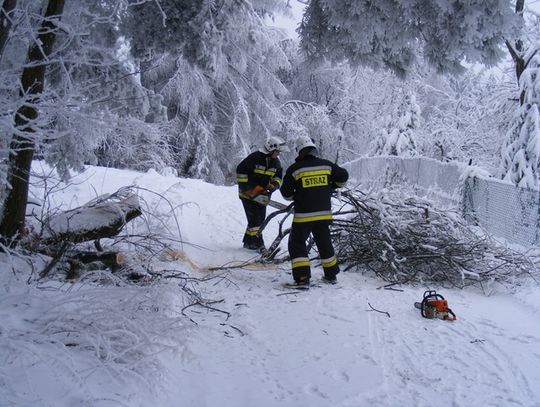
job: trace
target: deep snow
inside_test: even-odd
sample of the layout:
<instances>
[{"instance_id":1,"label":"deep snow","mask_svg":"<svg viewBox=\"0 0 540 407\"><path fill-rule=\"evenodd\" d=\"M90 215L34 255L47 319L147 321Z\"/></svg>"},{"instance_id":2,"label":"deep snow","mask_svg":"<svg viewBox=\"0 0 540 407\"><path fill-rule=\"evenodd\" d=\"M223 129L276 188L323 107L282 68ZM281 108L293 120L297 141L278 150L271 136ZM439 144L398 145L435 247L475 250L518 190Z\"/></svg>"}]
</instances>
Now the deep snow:
<instances>
[{"instance_id":1,"label":"deep snow","mask_svg":"<svg viewBox=\"0 0 540 407\"><path fill-rule=\"evenodd\" d=\"M150 284L126 285L114 280L100 287L88 282L67 283L53 280L27 285L31 268L24 258L1 255L0 260L0 406L378 406L540 406L540 288L529 284L517 288L491 287L485 293L473 288L458 291L429 285L392 287L403 291L383 289L385 283L357 270L340 273L338 286L319 285L306 292L292 292L281 285L291 280L289 263L208 271L209 267L236 264L255 259L253 253L240 248L246 220L235 187L216 186L196 180L162 176L154 171L144 173L89 167L68 188L58 188L49 195L51 207L73 208L126 185L137 185L144 204L153 214L134 226L178 235L177 219L183 243L175 245L173 255L147 259L153 270L178 270L203 281L189 283L216 310L190 304L176 279L162 280ZM423 319L413 305L427 289L436 289L447 298L458 319L454 322ZM277 222L272 222L264 234L268 245L277 232ZM33 187L34 199L44 197L40 184ZM315 261L314 281L323 273ZM39 173L47 169L37 162L33 169ZM38 272L43 263L33 265Z\"/></svg>"}]
</instances>

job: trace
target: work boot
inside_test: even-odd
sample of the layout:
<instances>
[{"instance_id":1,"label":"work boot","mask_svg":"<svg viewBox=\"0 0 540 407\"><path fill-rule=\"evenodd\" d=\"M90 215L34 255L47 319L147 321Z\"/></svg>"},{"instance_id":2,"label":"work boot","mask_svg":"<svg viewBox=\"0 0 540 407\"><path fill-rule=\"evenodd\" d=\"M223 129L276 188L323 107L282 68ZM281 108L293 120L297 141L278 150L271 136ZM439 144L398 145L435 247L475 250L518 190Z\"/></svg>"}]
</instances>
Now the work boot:
<instances>
[{"instance_id":1,"label":"work boot","mask_svg":"<svg viewBox=\"0 0 540 407\"><path fill-rule=\"evenodd\" d=\"M301 286L309 287L310 283L310 279L306 277L302 277L304 278L299 278L295 280L295 285L300 287Z\"/></svg>"},{"instance_id":2,"label":"work boot","mask_svg":"<svg viewBox=\"0 0 540 407\"><path fill-rule=\"evenodd\" d=\"M334 277L327 276L323 276L321 280L323 283L335 285L337 283L337 279L334 275Z\"/></svg>"}]
</instances>

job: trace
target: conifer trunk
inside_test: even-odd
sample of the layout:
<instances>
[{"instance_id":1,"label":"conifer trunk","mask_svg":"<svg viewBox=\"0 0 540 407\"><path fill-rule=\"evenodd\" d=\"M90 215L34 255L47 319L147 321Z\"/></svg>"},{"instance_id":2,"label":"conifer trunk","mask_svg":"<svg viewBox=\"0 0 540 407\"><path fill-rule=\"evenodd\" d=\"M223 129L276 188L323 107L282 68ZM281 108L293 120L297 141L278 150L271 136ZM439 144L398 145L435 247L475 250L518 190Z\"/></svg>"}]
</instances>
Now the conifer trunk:
<instances>
[{"instance_id":1,"label":"conifer trunk","mask_svg":"<svg viewBox=\"0 0 540 407\"><path fill-rule=\"evenodd\" d=\"M25 216L28 194L29 175L35 146L34 131L34 125L39 113L37 107L44 88L45 69L48 63L48 58L53 48L58 29L57 22L62 16L65 0L49 0L44 14L42 23L39 29L36 41L29 46L26 65L21 76L21 97L25 99L23 104L17 111L15 115L15 125L18 132L12 136L8 167L8 191L2 210L2 218L0 224L0 235L4 243L8 243L21 234L24 230Z\"/></svg>"}]
</instances>

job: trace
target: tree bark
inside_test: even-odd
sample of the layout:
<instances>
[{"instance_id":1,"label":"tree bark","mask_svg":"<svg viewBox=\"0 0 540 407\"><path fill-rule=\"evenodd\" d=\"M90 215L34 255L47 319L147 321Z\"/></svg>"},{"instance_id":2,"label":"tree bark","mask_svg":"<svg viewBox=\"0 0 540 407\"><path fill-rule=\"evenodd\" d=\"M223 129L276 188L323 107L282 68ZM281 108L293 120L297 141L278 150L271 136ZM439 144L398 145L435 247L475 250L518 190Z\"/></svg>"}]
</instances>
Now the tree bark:
<instances>
[{"instance_id":1,"label":"tree bark","mask_svg":"<svg viewBox=\"0 0 540 407\"><path fill-rule=\"evenodd\" d=\"M49 0L36 41L29 47L26 66L23 71L21 78L21 96L26 100L15 114L15 125L18 131L11 139L8 169L8 191L2 212L2 219L0 223L0 235L4 243L10 244L24 232L25 215L28 193L29 174L35 146L34 131L34 122L38 116L37 106L44 87L45 68L49 63L48 58L52 51L58 30L57 23L63 12L64 0Z\"/></svg>"},{"instance_id":2,"label":"tree bark","mask_svg":"<svg viewBox=\"0 0 540 407\"><path fill-rule=\"evenodd\" d=\"M10 32L12 25L12 21L13 17L12 13L15 8L17 4L17 0L4 0L1 7L0 12L0 58L1 60L4 50L5 46L9 37Z\"/></svg>"}]
</instances>

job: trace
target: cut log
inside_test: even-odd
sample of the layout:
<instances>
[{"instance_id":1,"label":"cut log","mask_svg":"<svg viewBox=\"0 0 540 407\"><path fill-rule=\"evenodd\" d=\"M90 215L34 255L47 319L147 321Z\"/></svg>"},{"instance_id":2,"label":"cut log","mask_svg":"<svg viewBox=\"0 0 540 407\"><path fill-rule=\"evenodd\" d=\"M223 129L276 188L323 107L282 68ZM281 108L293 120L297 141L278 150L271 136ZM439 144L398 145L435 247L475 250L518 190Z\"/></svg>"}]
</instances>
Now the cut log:
<instances>
[{"instance_id":1,"label":"cut log","mask_svg":"<svg viewBox=\"0 0 540 407\"><path fill-rule=\"evenodd\" d=\"M86 264L99 261L100 262L111 268L117 268L125 263L125 256L119 252L109 251L103 252L77 252L72 255L68 255L69 258L80 262Z\"/></svg>"},{"instance_id":2,"label":"cut log","mask_svg":"<svg viewBox=\"0 0 540 407\"><path fill-rule=\"evenodd\" d=\"M79 277L81 271L98 270L110 269L113 273L119 270L121 266L125 263L125 257L122 253L113 251L101 252L75 252L66 254L67 262L69 265L69 269L67 273L67 279L73 280Z\"/></svg>"}]
</instances>

